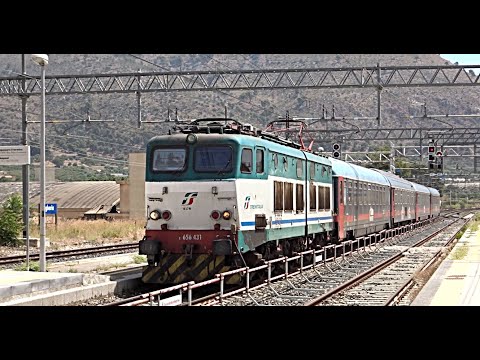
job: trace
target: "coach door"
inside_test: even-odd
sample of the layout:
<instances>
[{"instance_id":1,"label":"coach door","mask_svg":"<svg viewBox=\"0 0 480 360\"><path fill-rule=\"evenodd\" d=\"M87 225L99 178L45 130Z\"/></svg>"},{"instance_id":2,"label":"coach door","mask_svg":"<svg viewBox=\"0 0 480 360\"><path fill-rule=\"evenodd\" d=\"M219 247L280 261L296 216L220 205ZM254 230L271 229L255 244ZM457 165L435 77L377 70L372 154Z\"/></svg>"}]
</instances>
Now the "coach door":
<instances>
[{"instance_id":1,"label":"coach door","mask_svg":"<svg viewBox=\"0 0 480 360\"><path fill-rule=\"evenodd\" d=\"M335 180L334 184L335 188L335 192L336 194L334 212L335 210L334 216L334 220L337 224L339 240L345 239L345 226L344 228L345 220L345 186L344 182L345 180L341 177L337 177L339 178L334 178Z\"/></svg>"}]
</instances>

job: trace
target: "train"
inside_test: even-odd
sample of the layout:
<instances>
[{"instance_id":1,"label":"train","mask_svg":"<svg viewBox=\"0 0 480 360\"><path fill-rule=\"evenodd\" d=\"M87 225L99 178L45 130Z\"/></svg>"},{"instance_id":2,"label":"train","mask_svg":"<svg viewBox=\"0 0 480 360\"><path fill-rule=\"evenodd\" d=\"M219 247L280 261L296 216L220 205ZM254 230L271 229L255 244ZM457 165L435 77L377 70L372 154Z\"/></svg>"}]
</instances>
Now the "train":
<instances>
[{"instance_id":1,"label":"train","mask_svg":"<svg viewBox=\"0 0 480 360\"><path fill-rule=\"evenodd\" d=\"M199 282L213 278L218 273L247 266L254 267L281 256L291 256L300 252L342 242L383 230L440 216L440 194L438 190L408 181L388 172L363 167L324 155L305 145L302 138L303 121L294 124L287 119L271 122L266 130L260 130L249 124L230 118L204 118L176 124L168 134L156 136L149 140L146 147L145 195L147 218L144 237L139 243L139 254L147 256L147 264L143 269L142 282L171 285L192 281ZM292 140L290 134L294 125L299 127L299 141Z\"/></svg>"}]
</instances>

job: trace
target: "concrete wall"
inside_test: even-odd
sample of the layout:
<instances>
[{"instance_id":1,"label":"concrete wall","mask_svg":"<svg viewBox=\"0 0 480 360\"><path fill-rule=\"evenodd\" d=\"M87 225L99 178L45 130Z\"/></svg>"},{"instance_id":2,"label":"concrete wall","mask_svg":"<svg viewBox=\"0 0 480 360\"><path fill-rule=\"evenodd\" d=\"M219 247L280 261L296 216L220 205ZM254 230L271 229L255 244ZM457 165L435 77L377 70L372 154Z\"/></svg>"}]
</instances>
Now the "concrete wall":
<instances>
[{"instance_id":1,"label":"concrete wall","mask_svg":"<svg viewBox=\"0 0 480 360\"><path fill-rule=\"evenodd\" d=\"M116 183L120 185L120 207L117 207L117 211L118 209L122 215L123 214L129 215L130 208L129 193L129 187L128 180L117 180Z\"/></svg>"},{"instance_id":2,"label":"concrete wall","mask_svg":"<svg viewBox=\"0 0 480 360\"><path fill-rule=\"evenodd\" d=\"M128 180L129 206L130 219L146 219L145 194L145 171L146 155L143 151L142 153L129 153L129 176ZM122 201L121 203L122 210L124 207Z\"/></svg>"},{"instance_id":3,"label":"concrete wall","mask_svg":"<svg viewBox=\"0 0 480 360\"><path fill-rule=\"evenodd\" d=\"M79 219L83 217L85 212L91 209L89 208L59 208L58 211L58 218L75 219Z\"/></svg>"}]
</instances>

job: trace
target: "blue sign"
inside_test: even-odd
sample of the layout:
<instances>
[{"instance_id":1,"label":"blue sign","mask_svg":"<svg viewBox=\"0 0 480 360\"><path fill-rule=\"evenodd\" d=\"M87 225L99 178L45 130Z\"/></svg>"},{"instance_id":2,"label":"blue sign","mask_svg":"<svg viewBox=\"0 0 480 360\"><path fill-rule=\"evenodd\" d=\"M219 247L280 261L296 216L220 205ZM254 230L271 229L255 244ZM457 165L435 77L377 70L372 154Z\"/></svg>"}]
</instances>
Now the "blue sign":
<instances>
[{"instance_id":1,"label":"blue sign","mask_svg":"<svg viewBox=\"0 0 480 360\"><path fill-rule=\"evenodd\" d=\"M55 203L51 203L53 204L45 204L45 215L53 215L57 214L57 204Z\"/></svg>"}]
</instances>

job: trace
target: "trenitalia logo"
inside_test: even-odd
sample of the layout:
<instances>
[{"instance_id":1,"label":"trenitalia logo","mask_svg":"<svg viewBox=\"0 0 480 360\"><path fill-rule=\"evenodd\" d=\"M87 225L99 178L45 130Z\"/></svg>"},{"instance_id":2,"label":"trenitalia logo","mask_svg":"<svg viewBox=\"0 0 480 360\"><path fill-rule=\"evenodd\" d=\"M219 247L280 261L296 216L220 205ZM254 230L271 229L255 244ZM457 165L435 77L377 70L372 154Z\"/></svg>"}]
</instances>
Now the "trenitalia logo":
<instances>
[{"instance_id":1,"label":"trenitalia logo","mask_svg":"<svg viewBox=\"0 0 480 360\"><path fill-rule=\"evenodd\" d=\"M189 193L186 193L184 198L182 202L182 205L187 206L192 205L194 201L198 194L198 192L193 192Z\"/></svg>"},{"instance_id":2,"label":"trenitalia logo","mask_svg":"<svg viewBox=\"0 0 480 360\"><path fill-rule=\"evenodd\" d=\"M251 199L250 196L246 196L244 205L244 209L248 209L250 200Z\"/></svg>"}]
</instances>

